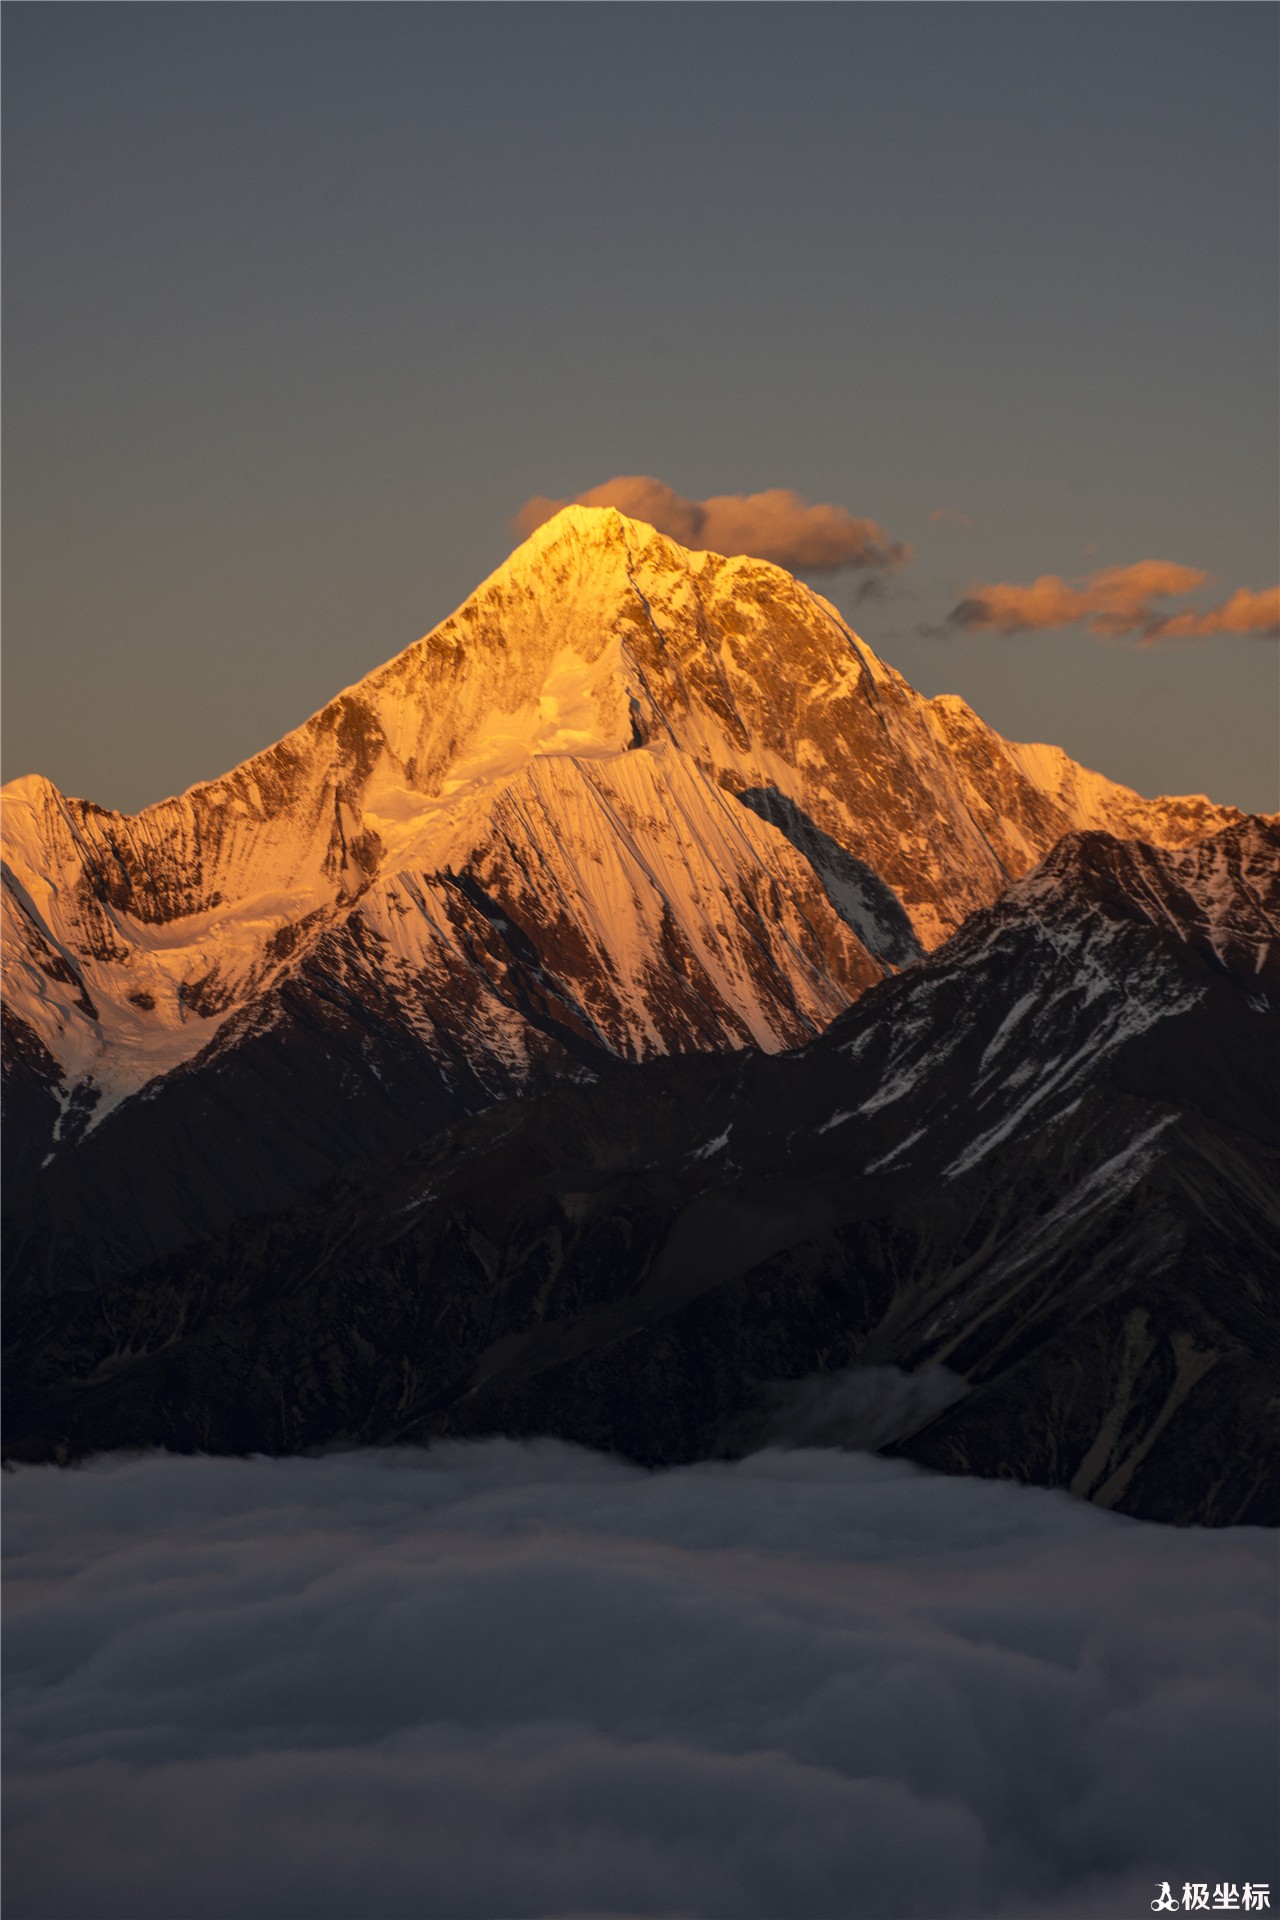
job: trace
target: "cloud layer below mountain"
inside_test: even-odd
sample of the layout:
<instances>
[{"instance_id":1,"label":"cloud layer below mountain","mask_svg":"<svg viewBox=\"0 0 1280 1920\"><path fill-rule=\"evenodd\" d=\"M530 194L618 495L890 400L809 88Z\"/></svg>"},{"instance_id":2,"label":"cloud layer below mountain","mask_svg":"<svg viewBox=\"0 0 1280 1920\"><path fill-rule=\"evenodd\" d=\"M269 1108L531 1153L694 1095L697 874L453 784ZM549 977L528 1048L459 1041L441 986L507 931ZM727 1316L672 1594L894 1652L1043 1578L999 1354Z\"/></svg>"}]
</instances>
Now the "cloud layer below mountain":
<instances>
[{"instance_id":1,"label":"cloud layer below mountain","mask_svg":"<svg viewBox=\"0 0 1280 1920\"><path fill-rule=\"evenodd\" d=\"M1274 1796L1274 1541L1257 1531L1162 1530L1016 1485L946 1480L867 1455L785 1450L654 1474L552 1443L494 1442L311 1460L130 1459L79 1470L22 1469L8 1480L8 1915L21 1920L479 1920L493 1916L700 1915L752 1920L888 1920L888 1916L1120 1916L1147 1912L1158 1881L1277 1880L1268 1849Z\"/></svg>"},{"instance_id":2,"label":"cloud layer below mountain","mask_svg":"<svg viewBox=\"0 0 1280 1920\"><path fill-rule=\"evenodd\" d=\"M892 541L876 520L852 516L845 508L827 504L810 505L789 489L773 489L750 495L713 496L703 500L688 499L663 482L646 475L619 476L570 500L535 496L522 506L514 518L515 530L524 538L568 504L615 507L692 549L762 558L798 572L832 572L844 569L892 571L910 559L908 545Z\"/></svg>"}]
</instances>

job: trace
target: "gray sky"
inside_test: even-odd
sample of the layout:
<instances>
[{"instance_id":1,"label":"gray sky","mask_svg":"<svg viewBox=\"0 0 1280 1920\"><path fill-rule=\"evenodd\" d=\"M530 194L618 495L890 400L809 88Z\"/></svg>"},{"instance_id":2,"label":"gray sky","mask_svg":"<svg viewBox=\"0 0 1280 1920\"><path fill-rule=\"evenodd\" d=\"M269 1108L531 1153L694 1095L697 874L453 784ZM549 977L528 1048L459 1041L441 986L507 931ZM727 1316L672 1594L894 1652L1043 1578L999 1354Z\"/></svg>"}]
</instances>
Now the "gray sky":
<instances>
[{"instance_id":1,"label":"gray sky","mask_svg":"<svg viewBox=\"0 0 1280 1920\"><path fill-rule=\"evenodd\" d=\"M816 582L923 692L958 691L1005 734L1046 740L1147 791L1198 790L1251 808L1276 806L1276 645L1242 634L1144 646L1071 627L1007 634L945 627L945 614L976 587L1165 560L1212 576L1185 606L1200 611L1277 580L1277 13L1264 5L963 6L795 5L85 6L10 6L5 14L6 777L36 770L101 803L134 807L218 773L268 743L448 613L509 550L511 518L531 495L569 497L618 475L653 475L693 499L782 488L874 520L915 555L874 598L855 571Z\"/></svg>"}]
</instances>

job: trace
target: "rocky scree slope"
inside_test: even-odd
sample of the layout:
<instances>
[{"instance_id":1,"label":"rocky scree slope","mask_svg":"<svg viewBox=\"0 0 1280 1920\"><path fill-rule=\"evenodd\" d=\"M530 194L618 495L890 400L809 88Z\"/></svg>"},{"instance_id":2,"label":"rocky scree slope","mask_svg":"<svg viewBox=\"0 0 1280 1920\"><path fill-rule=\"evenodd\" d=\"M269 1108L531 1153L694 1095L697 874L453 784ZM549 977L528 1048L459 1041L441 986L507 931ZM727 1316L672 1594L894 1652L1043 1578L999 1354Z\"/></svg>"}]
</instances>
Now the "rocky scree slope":
<instances>
[{"instance_id":1,"label":"rocky scree slope","mask_svg":"<svg viewBox=\"0 0 1280 1920\"><path fill-rule=\"evenodd\" d=\"M796 1440L887 1445L933 1467L1052 1484L1145 1518L1218 1525L1280 1520L1276 1439L1277 1046L1280 1006L1280 828L1250 820L1174 853L1096 832L1073 835L927 960L873 987L820 1037L795 1053L686 1056L605 1068L595 1081L500 1106L328 1190L311 1206L263 1215L80 1295L29 1293L10 1309L8 1444L22 1458L66 1457L108 1446L281 1450L497 1432L550 1433L656 1464Z\"/></svg>"},{"instance_id":2,"label":"rocky scree slope","mask_svg":"<svg viewBox=\"0 0 1280 1920\"><path fill-rule=\"evenodd\" d=\"M698 1050L791 1048L818 1033L867 987L936 946L1072 829L1091 826L1176 847L1240 817L1200 799L1145 801L1047 748L1005 743L955 698L921 699L820 598L774 565L688 551L611 509L573 508L543 526L451 618L279 743L224 777L130 817L110 812L30 777L4 789L5 1050L14 1233L21 1253L43 1240L55 1270L94 1274L259 1207L280 1205L342 1168L493 1102L611 1062Z\"/></svg>"}]
</instances>

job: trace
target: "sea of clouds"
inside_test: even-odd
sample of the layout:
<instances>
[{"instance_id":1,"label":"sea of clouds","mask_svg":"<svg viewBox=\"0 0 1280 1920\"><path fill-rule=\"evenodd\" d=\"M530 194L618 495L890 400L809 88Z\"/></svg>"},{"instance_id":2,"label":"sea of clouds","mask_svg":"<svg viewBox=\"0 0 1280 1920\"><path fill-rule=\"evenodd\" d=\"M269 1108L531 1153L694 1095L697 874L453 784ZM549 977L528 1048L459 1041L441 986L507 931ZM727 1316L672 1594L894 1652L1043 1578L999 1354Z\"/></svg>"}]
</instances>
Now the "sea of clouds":
<instances>
[{"instance_id":1,"label":"sea of clouds","mask_svg":"<svg viewBox=\"0 0 1280 1920\"><path fill-rule=\"evenodd\" d=\"M497 1916L715 1916L724 1920L893 1920L893 1916L1124 1920L1148 1913L1159 1883L1276 1881L1276 1543L1260 1530L1167 1529L1103 1513L1054 1492L932 1476L903 1463L832 1450L779 1450L654 1474L562 1444L496 1441L280 1461L143 1457L66 1470L27 1467L7 1476L7 1920L497 1920Z\"/></svg>"}]
</instances>

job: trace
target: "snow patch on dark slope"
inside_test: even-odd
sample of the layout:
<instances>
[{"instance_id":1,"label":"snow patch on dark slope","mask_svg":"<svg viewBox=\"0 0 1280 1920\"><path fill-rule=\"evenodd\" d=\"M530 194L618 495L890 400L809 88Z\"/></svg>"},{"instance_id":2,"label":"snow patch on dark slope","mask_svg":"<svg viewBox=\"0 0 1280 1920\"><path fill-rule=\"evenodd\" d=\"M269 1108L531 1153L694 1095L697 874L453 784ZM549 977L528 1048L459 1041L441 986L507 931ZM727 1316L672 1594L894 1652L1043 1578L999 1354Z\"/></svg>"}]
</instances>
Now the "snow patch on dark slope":
<instances>
[{"instance_id":1,"label":"snow patch on dark slope","mask_svg":"<svg viewBox=\"0 0 1280 1920\"><path fill-rule=\"evenodd\" d=\"M1280 1518L1275 1398L1277 1257L1275 1040L1280 989L1280 829L1260 822L1226 830L1221 845L1163 854L1094 833L1077 836L928 960L881 982L807 1048L786 1055L692 1056L602 1069L595 1082L515 1102L354 1173L313 1205L242 1225L159 1261L123 1264L78 1298L70 1263L47 1302L11 1278L8 1443L23 1458L150 1443L237 1451L502 1432L551 1433L658 1464L741 1450L767 1441L775 1383L856 1369L951 1370L970 1390L891 1443L940 1468L1042 1481L1141 1516L1219 1525Z\"/></svg>"},{"instance_id":2,"label":"snow patch on dark slope","mask_svg":"<svg viewBox=\"0 0 1280 1920\"><path fill-rule=\"evenodd\" d=\"M440 876L471 874L515 924L530 925L530 902L555 895L557 936L546 958L566 1001L617 1001L610 1046L623 1058L689 1048L792 1045L864 989L880 970L850 930L867 929L884 964L936 945L1072 828L1088 824L1176 846L1239 816L1201 800L1146 801L1049 751L1004 743L959 702L925 701L855 636L827 602L769 563L690 552L611 509L569 508L542 527L451 618L269 749L223 777L128 817L67 796L35 775L5 787L6 971L10 1004L74 1087L93 1089L92 1127L147 1084L203 1054L218 1033L290 989L320 942L388 939L398 961L389 986L400 1024L429 1052L446 1005L433 992L438 972L470 971L496 1009L496 1050L535 1084L541 1049L503 993L504 957L469 939L433 892ZM774 794L765 815L784 830L732 835L723 803L745 794ZM793 923L791 939L759 962L758 913ZM685 1017L663 1025L672 994L686 1002ZM652 944L658 925L679 929L678 941ZM724 873L723 887L698 881L704 867ZM418 894L397 885L399 875L421 876ZM607 895L595 884L606 844ZM814 991L815 956L829 980Z\"/></svg>"}]
</instances>

